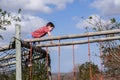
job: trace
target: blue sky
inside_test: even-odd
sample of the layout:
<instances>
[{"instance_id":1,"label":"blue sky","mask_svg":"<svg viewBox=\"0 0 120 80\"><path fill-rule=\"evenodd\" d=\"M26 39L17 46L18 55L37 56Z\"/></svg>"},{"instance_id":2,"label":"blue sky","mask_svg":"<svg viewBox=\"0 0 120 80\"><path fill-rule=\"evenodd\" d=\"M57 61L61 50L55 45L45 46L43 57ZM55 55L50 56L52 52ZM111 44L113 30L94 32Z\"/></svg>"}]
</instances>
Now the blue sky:
<instances>
[{"instance_id":1,"label":"blue sky","mask_svg":"<svg viewBox=\"0 0 120 80\"><path fill-rule=\"evenodd\" d=\"M119 22L120 8L120 0L16 0L0 0L0 8L9 11L14 14L15 14L20 7L22 10L21 14L19 15L23 21L20 23L22 27L22 32L21 37L22 39L26 38L27 35L34 30L44 25L48 22L50 21L54 23L56 28L52 31L52 35L55 36L60 36L74 34L80 34L85 32L85 27L87 26L91 28L96 26L91 26L91 25L85 22L89 18L87 17L92 16L97 20L101 17L102 22L106 24L103 25L105 25L109 24L109 19L113 17L115 17ZM61 47L61 72L67 72L72 71L72 50L70 46L66 46L68 47ZM84 63L82 62L88 61L88 59L87 52L88 54L87 48L87 44L83 45L79 45L75 46L76 61L76 65L79 64ZM15 35L15 31L14 24L11 24L13 25L7 27L7 32L5 31L1 31L0 34L2 34L4 36L4 40L0 40L0 45L4 45L9 44L11 38ZM58 56L58 48L56 47L52 48L49 48L52 60L52 70L53 72L57 72L58 70L58 62L57 64ZM93 55L95 55L95 53L99 53L99 51L97 47L95 50L95 44L91 44L91 50L93 58L93 62L98 63L99 61L99 59ZM84 19L80 18L83 17L84 17ZM67 41L71 41L73 40L69 40Z\"/></svg>"}]
</instances>

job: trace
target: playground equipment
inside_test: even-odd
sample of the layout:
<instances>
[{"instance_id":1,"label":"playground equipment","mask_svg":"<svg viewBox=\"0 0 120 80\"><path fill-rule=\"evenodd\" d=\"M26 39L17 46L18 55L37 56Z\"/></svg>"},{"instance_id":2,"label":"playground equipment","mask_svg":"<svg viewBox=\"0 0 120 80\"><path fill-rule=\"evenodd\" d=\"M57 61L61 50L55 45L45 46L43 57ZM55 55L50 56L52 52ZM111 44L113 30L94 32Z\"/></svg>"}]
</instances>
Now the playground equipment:
<instances>
[{"instance_id":1,"label":"playground equipment","mask_svg":"<svg viewBox=\"0 0 120 80\"><path fill-rule=\"evenodd\" d=\"M30 64L37 62L40 64L44 64L44 60L45 62L45 67L44 65L45 71L47 73L43 74L43 77L49 80L52 80L51 73L51 69L50 62L51 64L50 56L48 52L48 47L58 47L58 80L61 80L60 73L60 46L64 46L71 45L74 47L72 48L73 54L73 64L74 68L73 73L73 80L77 80L76 79L75 75L76 77L75 60L75 55L74 46L80 44L88 44L88 52L89 62L91 62L90 44L91 43L97 42L101 44L101 42L115 40L119 40L120 38L120 36L110 36L102 38L99 37L94 39L90 39L90 37L104 35L119 34L120 32L120 30L119 29L113 30L112 30L96 32L92 32L81 34L77 34L65 36L54 36L50 38L31 39L21 40L20 37L20 31L17 30L16 33L16 37L14 37L14 39L10 44L9 46L4 46L0 48L0 67L2 72L3 68L7 68L8 69L4 71L11 71L16 69L16 80L21 80L23 79L21 78L26 76L22 75L22 71L24 71L25 65L26 56L29 56ZM28 70L29 72L29 77L26 77L30 80L34 80L34 75L33 71L36 72L34 64L33 66L30 66ZM50 41L51 40L58 41L57 43L49 44L41 44L33 45L34 42L41 42L41 43L46 41ZM62 40L75 39L76 39L77 37L78 41L66 42L61 42ZM90 65L90 80L93 80L92 72L92 68ZM100 49L100 58L102 55L101 46ZM79 40L79 38L87 38L84 40ZM101 74L100 80L103 80L103 78ZM20 27L20 25L15 25L18 26L18 30ZM102 69L102 62L101 64L101 71ZM46 47L46 51L45 49L42 49ZM41 70L41 71L43 70L39 69L37 70ZM16 67L15 65L16 63ZM27 72L26 74L28 74ZM15 55L16 54L18 55Z\"/></svg>"}]
</instances>

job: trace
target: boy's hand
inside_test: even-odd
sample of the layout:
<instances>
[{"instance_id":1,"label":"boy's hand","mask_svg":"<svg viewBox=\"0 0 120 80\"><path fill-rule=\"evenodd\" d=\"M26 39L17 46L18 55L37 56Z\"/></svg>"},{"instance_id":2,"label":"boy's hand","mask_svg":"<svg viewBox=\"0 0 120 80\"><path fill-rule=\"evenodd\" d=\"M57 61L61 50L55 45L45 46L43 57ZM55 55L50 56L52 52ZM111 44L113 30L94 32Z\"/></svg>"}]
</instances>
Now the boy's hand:
<instances>
[{"instance_id":1,"label":"boy's hand","mask_svg":"<svg viewBox=\"0 0 120 80\"><path fill-rule=\"evenodd\" d=\"M48 34L50 38L51 38L51 33L49 31ZM51 39L50 43L51 44L53 44L52 39Z\"/></svg>"}]
</instances>

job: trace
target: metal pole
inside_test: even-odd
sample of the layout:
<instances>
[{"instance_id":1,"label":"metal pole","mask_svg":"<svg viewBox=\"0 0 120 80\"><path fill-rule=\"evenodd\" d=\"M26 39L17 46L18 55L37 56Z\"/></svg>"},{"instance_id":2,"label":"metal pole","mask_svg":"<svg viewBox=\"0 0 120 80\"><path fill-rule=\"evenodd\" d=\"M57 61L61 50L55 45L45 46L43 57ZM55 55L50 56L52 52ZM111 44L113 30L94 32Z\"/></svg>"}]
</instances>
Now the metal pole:
<instances>
[{"instance_id":1,"label":"metal pole","mask_svg":"<svg viewBox=\"0 0 120 80\"><path fill-rule=\"evenodd\" d=\"M120 29L116 29L112 30L108 30L104 31L92 32L80 34L73 34L69 35L65 36L67 35L63 36L55 36L44 38L40 38L26 39L23 41L27 42L36 42L41 41L39 42L45 41L56 40L60 40L58 39L63 40L68 39L79 38L90 37L104 35L112 34L116 34L120 33Z\"/></svg>"},{"instance_id":2,"label":"metal pole","mask_svg":"<svg viewBox=\"0 0 120 80\"><path fill-rule=\"evenodd\" d=\"M115 37L110 37L102 38L90 39L90 43L92 43L102 41L107 41L116 40L120 40L120 36L113 36ZM88 40L79 40L81 41L68 42L62 42L61 41L60 46L64 46L76 44L84 44L88 43ZM55 43L51 44L39 44L35 46L42 47L54 47L60 45L58 43ZM7 48L10 46L6 46L1 48L0 47L0 51L4 51L12 48ZM24 44L24 43L23 42L23 44ZM33 46L33 48L34 48L34 47Z\"/></svg>"},{"instance_id":3,"label":"metal pole","mask_svg":"<svg viewBox=\"0 0 120 80\"><path fill-rule=\"evenodd\" d=\"M75 44L73 45L82 44L87 44L88 42L88 40L78 40L80 41L68 42L62 42L59 44L60 43L48 44L39 44L35 46L44 47L55 47L59 45L62 46L72 45ZM105 41L118 40L120 40L120 36L115 36L117 37L108 37L104 38L90 39L89 42L92 43L97 42L102 41L100 42Z\"/></svg>"},{"instance_id":4,"label":"metal pole","mask_svg":"<svg viewBox=\"0 0 120 80\"><path fill-rule=\"evenodd\" d=\"M79 40L81 41L67 42L62 42L59 44L60 43L48 44L39 44L35 46L42 47L55 47L59 45L62 46L72 45L75 44L73 45L82 44L87 44L88 42L88 40ZM90 39L89 42L91 43L98 42L102 41L100 42L107 41L116 40L120 40L120 36L115 36L117 37L108 37L104 38ZM12 61L10 63L6 63L0 64L0 67L3 66L1 67L6 66L11 65L16 63ZM11 58L14 58L14 56L12 57L8 57L4 59L2 58L0 58L0 61ZM8 46L7 48L5 47L3 47L3 49L8 50ZM5 51L1 49L0 49L0 51ZM33 47L34 49L36 48L34 47ZM38 50L37 49L37 51L38 51Z\"/></svg>"},{"instance_id":5,"label":"metal pole","mask_svg":"<svg viewBox=\"0 0 120 80\"><path fill-rule=\"evenodd\" d=\"M15 30L16 36L15 41L16 55L16 80L22 80L22 74L21 61L21 46L20 35L21 33L20 32L21 26L18 24L15 25Z\"/></svg>"},{"instance_id":6,"label":"metal pole","mask_svg":"<svg viewBox=\"0 0 120 80\"><path fill-rule=\"evenodd\" d=\"M10 61L10 62L6 62L6 63L0 64L0 69L1 67L10 66L10 65L15 65L16 64L16 61ZM40 57L38 56L35 57L33 60L37 60L37 59L40 59ZM15 58L13 57L13 58ZM14 56L14 55L13 55ZM12 57L11 57L12 58Z\"/></svg>"}]
</instances>

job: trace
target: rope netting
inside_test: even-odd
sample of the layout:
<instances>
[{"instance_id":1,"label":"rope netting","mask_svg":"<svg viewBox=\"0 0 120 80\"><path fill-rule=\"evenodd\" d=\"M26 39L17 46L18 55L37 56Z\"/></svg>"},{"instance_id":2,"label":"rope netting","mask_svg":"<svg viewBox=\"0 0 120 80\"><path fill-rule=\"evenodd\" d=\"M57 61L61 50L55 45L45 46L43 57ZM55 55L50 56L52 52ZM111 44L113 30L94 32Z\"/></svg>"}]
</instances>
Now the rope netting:
<instances>
[{"instance_id":1,"label":"rope netting","mask_svg":"<svg viewBox=\"0 0 120 80\"><path fill-rule=\"evenodd\" d=\"M32 44L32 43L28 43L20 42L22 43L21 47L22 46L21 52L22 60L21 58L22 62L22 77L23 75L22 79L25 80L36 80L41 79L39 80L48 79L49 76L45 74L47 74L48 73L48 69L47 71L48 65L50 69L50 57L47 51L46 50L41 48L42 47L37 47ZM14 44L10 44L9 48L7 50L0 52L0 80L4 80L2 79L7 80L7 79L11 80L15 80L15 71L16 67L15 62L16 64L15 59L16 61L15 56L16 55L15 48L15 44L13 43ZM50 75L50 70L49 72Z\"/></svg>"}]
</instances>

